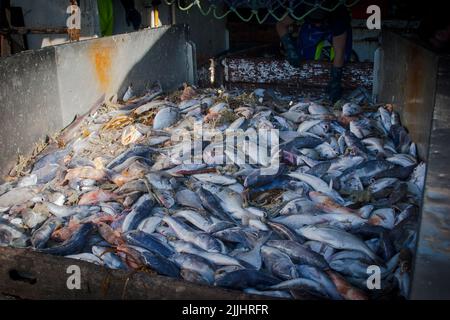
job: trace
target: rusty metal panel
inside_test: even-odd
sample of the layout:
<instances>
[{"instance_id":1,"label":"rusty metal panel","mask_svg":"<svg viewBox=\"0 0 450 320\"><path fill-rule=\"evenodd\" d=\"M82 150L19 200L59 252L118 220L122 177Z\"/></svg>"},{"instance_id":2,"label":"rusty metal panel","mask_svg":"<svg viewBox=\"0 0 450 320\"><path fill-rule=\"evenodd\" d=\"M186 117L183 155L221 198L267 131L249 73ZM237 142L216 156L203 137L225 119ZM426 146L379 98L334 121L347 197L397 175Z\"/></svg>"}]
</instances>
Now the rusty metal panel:
<instances>
[{"instance_id":1,"label":"rusty metal panel","mask_svg":"<svg viewBox=\"0 0 450 320\"><path fill-rule=\"evenodd\" d=\"M432 127L429 145L428 168L422 213L411 294L411 299L450 299L450 164L449 142L450 138L450 57L444 58L440 57L439 64Z\"/></svg>"},{"instance_id":2,"label":"rusty metal panel","mask_svg":"<svg viewBox=\"0 0 450 320\"><path fill-rule=\"evenodd\" d=\"M420 44L395 33L387 31L382 33L382 64L380 72L379 84L380 101L394 104L397 111L400 112L402 121L409 131L414 141L418 144L419 154L422 159L426 160L428 156L429 138L431 127L435 94L438 60L437 55Z\"/></svg>"},{"instance_id":3,"label":"rusty metal panel","mask_svg":"<svg viewBox=\"0 0 450 320\"><path fill-rule=\"evenodd\" d=\"M57 46L55 47L56 53L57 76L64 124L70 123L76 113L85 112L87 108L103 94L108 98L116 93L121 97L131 83L136 94L142 93L156 81L160 82L164 90L171 90L176 88L184 82L190 82L193 78L193 63L195 52L189 49L187 44L188 36L188 28L184 25L177 25L144 30L136 32Z\"/></svg>"},{"instance_id":4,"label":"rusty metal panel","mask_svg":"<svg viewBox=\"0 0 450 320\"><path fill-rule=\"evenodd\" d=\"M55 52L53 48L41 50L24 52L7 58L0 59L0 151L0 182L17 160L18 154L25 154L31 151L33 144L46 135L51 135L62 127L62 113L59 107L59 93L57 89L57 75L55 63Z\"/></svg>"},{"instance_id":5,"label":"rusty metal panel","mask_svg":"<svg viewBox=\"0 0 450 320\"><path fill-rule=\"evenodd\" d=\"M299 68L294 68L285 60L265 58L236 58L233 57L224 59L225 75L225 80L230 83L247 83L268 84L292 86L321 87L326 87L330 79L330 74L331 64L326 62L311 61L304 62ZM361 86L369 89L372 87L373 75L373 63L359 62L361 63L350 63L344 68L343 79L343 86L348 89L353 89Z\"/></svg>"},{"instance_id":6,"label":"rusty metal panel","mask_svg":"<svg viewBox=\"0 0 450 320\"><path fill-rule=\"evenodd\" d=\"M447 149L450 137L450 58L440 56L429 49L415 39L407 38L385 30L382 35L382 63L379 81L381 102L394 104L396 110L400 112L402 121L409 131L414 141L418 143L420 157L427 161L427 171L420 223L418 233L417 247L414 263L410 299L450 299L450 165L450 154Z\"/></svg>"}]
</instances>

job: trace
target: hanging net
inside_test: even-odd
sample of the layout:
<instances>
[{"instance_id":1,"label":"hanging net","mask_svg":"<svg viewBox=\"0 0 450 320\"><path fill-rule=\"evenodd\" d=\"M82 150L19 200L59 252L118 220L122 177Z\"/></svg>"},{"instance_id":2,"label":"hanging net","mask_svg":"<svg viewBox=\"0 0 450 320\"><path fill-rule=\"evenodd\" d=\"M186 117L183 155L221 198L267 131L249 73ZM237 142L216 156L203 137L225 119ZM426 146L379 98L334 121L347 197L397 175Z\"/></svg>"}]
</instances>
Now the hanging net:
<instances>
[{"instance_id":1,"label":"hanging net","mask_svg":"<svg viewBox=\"0 0 450 320\"><path fill-rule=\"evenodd\" d=\"M222 19L231 13L233 13L246 23L255 18L261 24L271 17L278 21L282 20L288 15L294 19L300 21L317 10L322 10L328 12L336 10L339 6L343 5L347 7L351 7L357 4L361 0L268 0L164 0L167 5L176 5L181 11L186 11L196 7L205 16L212 14L217 19ZM250 13L245 16L237 9L250 9ZM303 9L299 15L296 9L301 6ZM225 10L222 9L225 3Z\"/></svg>"}]
</instances>

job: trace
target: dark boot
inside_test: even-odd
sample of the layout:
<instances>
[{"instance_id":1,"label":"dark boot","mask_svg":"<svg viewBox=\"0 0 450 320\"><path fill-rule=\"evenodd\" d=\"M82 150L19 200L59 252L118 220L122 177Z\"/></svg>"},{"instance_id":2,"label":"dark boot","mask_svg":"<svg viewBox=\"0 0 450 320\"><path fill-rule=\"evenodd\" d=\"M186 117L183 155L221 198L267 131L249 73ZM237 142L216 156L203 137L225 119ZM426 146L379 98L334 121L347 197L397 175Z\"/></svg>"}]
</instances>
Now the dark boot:
<instances>
[{"instance_id":1,"label":"dark boot","mask_svg":"<svg viewBox=\"0 0 450 320\"><path fill-rule=\"evenodd\" d=\"M333 66L331 70L331 79L328 85L328 93L330 101L334 104L335 103L342 98L342 78L343 68L337 68Z\"/></svg>"}]
</instances>

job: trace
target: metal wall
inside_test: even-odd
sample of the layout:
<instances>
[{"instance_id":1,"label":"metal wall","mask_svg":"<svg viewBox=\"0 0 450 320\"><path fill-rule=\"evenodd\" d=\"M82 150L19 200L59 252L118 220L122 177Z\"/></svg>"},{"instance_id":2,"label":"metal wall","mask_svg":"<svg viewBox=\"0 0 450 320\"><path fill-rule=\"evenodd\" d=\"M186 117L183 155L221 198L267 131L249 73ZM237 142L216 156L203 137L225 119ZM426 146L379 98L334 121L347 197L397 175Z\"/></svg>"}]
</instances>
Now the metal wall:
<instances>
[{"instance_id":1,"label":"metal wall","mask_svg":"<svg viewBox=\"0 0 450 320\"><path fill-rule=\"evenodd\" d=\"M450 164L449 142L450 138L450 57L439 57L432 128L430 133L428 163L428 168L420 228L411 295L411 299L450 299Z\"/></svg>"},{"instance_id":2,"label":"metal wall","mask_svg":"<svg viewBox=\"0 0 450 320\"><path fill-rule=\"evenodd\" d=\"M382 48L381 67L379 77L379 97L381 102L390 103L394 104L396 108L402 115L402 121L409 130L414 142L418 144L420 156L425 160L428 158L429 139L432 119L436 88L436 83L438 63L438 56L434 53L416 42L408 39L395 33L387 31L382 33Z\"/></svg>"},{"instance_id":3,"label":"metal wall","mask_svg":"<svg viewBox=\"0 0 450 320\"><path fill-rule=\"evenodd\" d=\"M64 123L70 122L76 114L80 112L80 108L88 108L104 93L108 98L118 92L120 98L131 83L135 92L141 92L155 81L160 81L164 89L170 90L185 82L192 81L189 71L191 61L188 60L188 52L186 30L184 26L164 27L86 41L55 47L59 89Z\"/></svg>"},{"instance_id":4,"label":"metal wall","mask_svg":"<svg viewBox=\"0 0 450 320\"><path fill-rule=\"evenodd\" d=\"M0 60L0 171L1 177L5 175L16 161L18 154L24 154L29 152L34 143L47 134L51 134L62 127L62 113L59 107L60 102L57 81L57 77L54 50L45 49L32 52L26 52Z\"/></svg>"},{"instance_id":5,"label":"metal wall","mask_svg":"<svg viewBox=\"0 0 450 320\"><path fill-rule=\"evenodd\" d=\"M420 156L427 161L427 171L418 238L417 249L414 262L412 284L410 295L411 299L450 299L450 157L448 146L450 139L450 58L437 55L416 41L411 40L389 32L384 32L382 36L382 43L383 51L380 82L380 101L395 104L396 109L400 111L402 120L409 130L413 139L419 143Z\"/></svg>"},{"instance_id":6,"label":"metal wall","mask_svg":"<svg viewBox=\"0 0 450 320\"><path fill-rule=\"evenodd\" d=\"M194 81L195 53L188 42L186 26L174 26L148 30L127 34L50 47L35 51L26 52L0 60L0 148L0 172L3 177L15 162L18 154L26 154L30 152L34 143L47 134L53 134L70 123L77 114L85 114L105 93L107 98L117 93L121 96L131 82L137 95L158 79L165 90L171 90L186 82L190 83Z\"/></svg>"}]
</instances>

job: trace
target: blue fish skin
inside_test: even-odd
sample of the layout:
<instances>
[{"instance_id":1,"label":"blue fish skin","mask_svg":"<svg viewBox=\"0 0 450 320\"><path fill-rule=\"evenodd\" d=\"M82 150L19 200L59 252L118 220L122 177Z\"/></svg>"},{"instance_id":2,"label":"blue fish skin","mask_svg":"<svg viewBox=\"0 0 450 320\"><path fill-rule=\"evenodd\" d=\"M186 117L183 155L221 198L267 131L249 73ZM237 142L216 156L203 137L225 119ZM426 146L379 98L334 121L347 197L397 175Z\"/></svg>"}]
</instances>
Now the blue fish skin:
<instances>
[{"instance_id":1,"label":"blue fish skin","mask_svg":"<svg viewBox=\"0 0 450 320\"><path fill-rule=\"evenodd\" d=\"M180 270L178 266L174 263L163 256L154 252L147 251L141 253L142 260L146 265L160 274L166 276L177 278L179 278L180 274Z\"/></svg>"},{"instance_id":2,"label":"blue fish skin","mask_svg":"<svg viewBox=\"0 0 450 320\"><path fill-rule=\"evenodd\" d=\"M276 173L272 175L262 175L260 170L256 170L246 177L245 181L244 182L244 187L247 188L251 187L255 188L263 186L271 183L273 180L282 175L287 171L285 166L281 165L280 166Z\"/></svg>"},{"instance_id":3,"label":"blue fish skin","mask_svg":"<svg viewBox=\"0 0 450 320\"><path fill-rule=\"evenodd\" d=\"M109 163L106 167L108 169L113 169L117 166L125 162L128 158L133 157L145 157L149 155L150 153L154 151L154 148L148 147L150 146L141 145L137 145L127 150L118 156Z\"/></svg>"},{"instance_id":4,"label":"blue fish skin","mask_svg":"<svg viewBox=\"0 0 450 320\"><path fill-rule=\"evenodd\" d=\"M89 235L95 228L94 223L86 223L81 225L79 229L67 240L60 245L53 247L39 250L40 252L50 254L63 256L67 255L76 254L81 252L87 240Z\"/></svg>"},{"instance_id":5,"label":"blue fish skin","mask_svg":"<svg viewBox=\"0 0 450 320\"><path fill-rule=\"evenodd\" d=\"M288 150L308 148L314 148L323 143L324 142L320 139L312 137L298 137L286 144L287 145L283 148L287 150Z\"/></svg>"},{"instance_id":6,"label":"blue fish skin","mask_svg":"<svg viewBox=\"0 0 450 320\"><path fill-rule=\"evenodd\" d=\"M129 270L128 266L116 255L110 252L107 252L101 257L106 266L112 269Z\"/></svg>"},{"instance_id":7,"label":"blue fish skin","mask_svg":"<svg viewBox=\"0 0 450 320\"><path fill-rule=\"evenodd\" d=\"M59 164L63 162L64 157L66 157L66 155L70 153L70 149L68 146L68 148L56 151L43 156L36 161L33 166L32 173L44 167L49 164Z\"/></svg>"},{"instance_id":8,"label":"blue fish skin","mask_svg":"<svg viewBox=\"0 0 450 320\"><path fill-rule=\"evenodd\" d=\"M290 181L286 179L280 178L275 178L275 180L272 178L271 182L262 186L250 189L251 194L252 193L259 192L264 192L276 189L286 189L290 186Z\"/></svg>"},{"instance_id":9,"label":"blue fish skin","mask_svg":"<svg viewBox=\"0 0 450 320\"><path fill-rule=\"evenodd\" d=\"M151 235L141 231L133 231L125 234L125 239L129 245L133 245L144 248L152 252L160 254L165 257L169 257L173 255L174 251L167 245L163 243L155 237Z\"/></svg>"},{"instance_id":10,"label":"blue fish skin","mask_svg":"<svg viewBox=\"0 0 450 320\"><path fill-rule=\"evenodd\" d=\"M254 288L259 290L263 290L282 281L272 276L259 271L248 269L243 269L227 273L225 275L221 276L215 281L215 285L235 289L239 289L241 290L250 288Z\"/></svg>"},{"instance_id":11,"label":"blue fish skin","mask_svg":"<svg viewBox=\"0 0 450 320\"><path fill-rule=\"evenodd\" d=\"M123 262L121 258L112 252L111 253L112 249L108 246L104 247L102 246L94 245L91 250L93 254L100 258L108 268L114 269L129 270L129 269L125 263Z\"/></svg>"},{"instance_id":12,"label":"blue fish skin","mask_svg":"<svg viewBox=\"0 0 450 320\"><path fill-rule=\"evenodd\" d=\"M46 245L48 240L50 239L51 235L55 229L61 225L63 221L62 219L55 217L53 217L49 219L40 227L34 232L31 238L31 242L34 248L39 249L43 249Z\"/></svg>"},{"instance_id":13,"label":"blue fish skin","mask_svg":"<svg viewBox=\"0 0 450 320\"><path fill-rule=\"evenodd\" d=\"M143 194L145 195L141 196L133 206L131 212L127 214L122 224L122 232L126 232L128 231L135 230L138 226L140 222L150 214L153 207L155 203L152 196L148 194Z\"/></svg>"},{"instance_id":14,"label":"blue fish skin","mask_svg":"<svg viewBox=\"0 0 450 320\"><path fill-rule=\"evenodd\" d=\"M300 265L296 267L300 276L320 283L323 287L327 294L331 299L338 300L342 300L342 297L337 290L336 286L333 282L325 272L315 267L307 265Z\"/></svg>"},{"instance_id":15,"label":"blue fish skin","mask_svg":"<svg viewBox=\"0 0 450 320\"><path fill-rule=\"evenodd\" d=\"M199 197L201 201L202 206L212 214L222 220L230 222L235 222L233 218L228 215L223 209L219 202L219 201L216 196L207 190L202 187L201 187L196 190L196 192Z\"/></svg>"}]
</instances>

